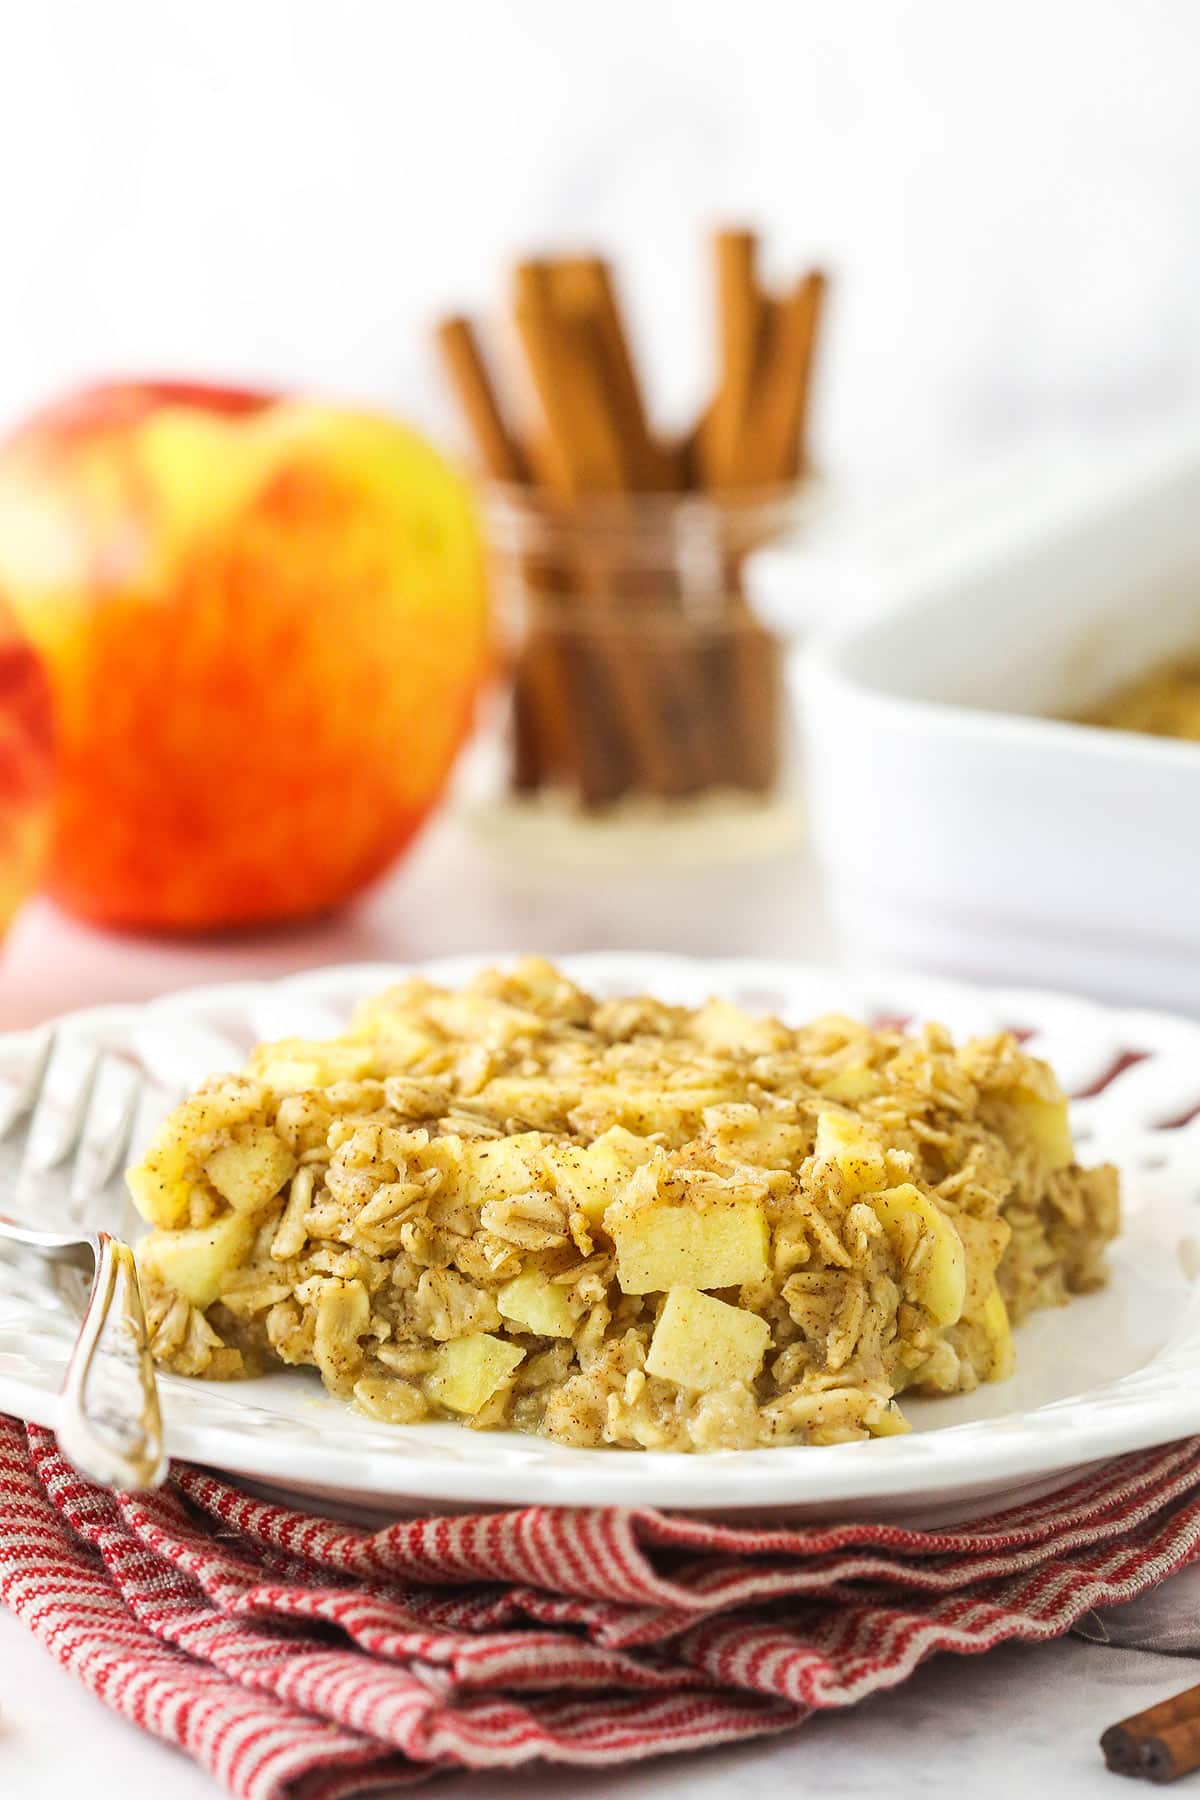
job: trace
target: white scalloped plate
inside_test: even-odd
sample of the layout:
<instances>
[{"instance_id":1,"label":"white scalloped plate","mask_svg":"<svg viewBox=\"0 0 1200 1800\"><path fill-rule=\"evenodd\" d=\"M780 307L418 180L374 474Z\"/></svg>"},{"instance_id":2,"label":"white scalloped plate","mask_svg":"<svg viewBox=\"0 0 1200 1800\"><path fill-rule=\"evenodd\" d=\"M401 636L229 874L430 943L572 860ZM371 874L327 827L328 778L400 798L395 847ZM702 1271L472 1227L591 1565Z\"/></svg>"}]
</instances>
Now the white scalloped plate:
<instances>
[{"instance_id":1,"label":"white scalloped plate","mask_svg":"<svg viewBox=\"0 0 1200 1800\"><path fill-rule=\"evenodd\" d=\"M906 1404L915 1428L909 1436L831 1447L789 1447L701 1456L577 1449L517 1434L476 1433L452 1424L381 1427L327 1398L309 1371L283 1371L243 1384L216 1384L168 1376L161 1381L171 1453L366 1519L428 1506L478 1507L531 1503L650 1506L758 1516L896 1516L931 1521L1007 1504L1064 1483L1082 1465L1200 1431L1200 1025L1162 1014L1120 1011L1045 992L979 989L941 980L890 974L856 978L798 964L749 960L699 961L657 954L596 953L562 959L569 973L600 994L646 991L693 1004L714 993L795 1022L832 1008L867 1017L938 1018L959 1035L1011 1026L1053 1063L1071 1094L1076 1135L1086 1160L1115 1160L1124 1174L1124 1221L1107 1290L1035 1317L1017 1332L1017 1376L968 1396ZM210 1072L237 1065L260 1037L336 1032L357 1000L408 972L396 964L325 969L276 982L203 987L135 1006L97 1008L62 1021L64 1039L84 1038L137 1056L154 1084L137 1133L144 1138L174 1092ZM39 1271L0 1256L0 1409L49 1425L74 1326L70 1306ZM31 1057L36 1037L25 1033L0 1037L0 1078L12 1078ZM457 984L491 959L472 956L422 966L432 977ZM130 1215L107 1221L119 1231L135 1229Z\"/></svg>"}]
</instances>

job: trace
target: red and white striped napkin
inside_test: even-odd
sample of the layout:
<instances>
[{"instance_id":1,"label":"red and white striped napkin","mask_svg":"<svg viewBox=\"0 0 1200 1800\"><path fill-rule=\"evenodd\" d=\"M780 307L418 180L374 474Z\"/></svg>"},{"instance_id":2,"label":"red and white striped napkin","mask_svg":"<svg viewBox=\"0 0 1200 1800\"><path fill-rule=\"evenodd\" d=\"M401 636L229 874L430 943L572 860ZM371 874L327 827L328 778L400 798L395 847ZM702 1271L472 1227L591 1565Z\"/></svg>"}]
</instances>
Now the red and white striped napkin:
<instances>
[{"instance_id":1,"label":"red and white striped napkin","mask_svg":"<svg viewBox=\"0 0 1200 1800\"><path fill-rule=\"evenodd\" d=\"M117 1496L76 1475L47 1431L0 1417L0 1596L59 1660L123 1716L183 1749L244 1800L330 1800L454 1767L500 1770L536 1760L602 1768L797 1727L813 1709L840 1708L903 1681L935 1650L974 1654L1008 1640L1044 1640L1064 1633L1089 1612L1134 1600L1196 1557L1200 1548L1200 1438L1123 1458L1047 1498L957 1529L922 1532L875 1524L792 1529L719 1526L651 1511L552 1509L406 1520L374 1535L257 1499L198 1469L177 1464L171 1486L155 1496Z\"/></svg>"}]
</instances>

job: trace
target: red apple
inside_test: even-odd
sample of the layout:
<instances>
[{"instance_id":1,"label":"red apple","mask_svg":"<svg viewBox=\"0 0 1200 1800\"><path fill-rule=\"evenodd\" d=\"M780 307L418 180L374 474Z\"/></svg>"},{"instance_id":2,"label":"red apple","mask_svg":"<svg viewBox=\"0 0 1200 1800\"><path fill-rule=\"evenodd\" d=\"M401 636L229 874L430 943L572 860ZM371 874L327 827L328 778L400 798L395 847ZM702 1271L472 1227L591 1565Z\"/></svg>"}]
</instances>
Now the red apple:
<instances>
[{"instance_id":1,"label":"red apple","mask_svg":"<svg viewBox=\"0 0 1200 1800\"><path fill-rule=\"evenodd\" d=\"M395 422L298 398L178 382L148 381L91 388L37 414L0 449L0 585L51 671L60 720L62 775L49 864L49 890L76 913L108 925L193 930L307 916L344 901L392 863L434 806L468 729L488 658L482 547L467 485L421 437Z\"/></svg>"},{"instance_id":2,"label":"red apple","mask_svg":"<svg viewBox=\"0 0 1200 1800\"><path fill-rule=\"evenodd\" d=\"M6 929L12 917L41 874L48 845L52 803L53 753L52 701L49 681L40 660L17 632L10 613L0 607L0 931Z\"/></svg>"}]
</instances>

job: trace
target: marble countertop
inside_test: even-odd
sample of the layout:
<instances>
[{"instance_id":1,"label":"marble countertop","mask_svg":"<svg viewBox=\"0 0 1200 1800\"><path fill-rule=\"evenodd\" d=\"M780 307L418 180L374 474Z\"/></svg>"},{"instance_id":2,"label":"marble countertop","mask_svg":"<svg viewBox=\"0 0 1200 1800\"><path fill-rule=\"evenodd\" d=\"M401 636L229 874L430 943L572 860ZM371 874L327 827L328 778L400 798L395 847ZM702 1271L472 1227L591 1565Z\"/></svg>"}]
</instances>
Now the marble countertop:
<instances>
[{"instance_id":1,"label":"marble countertop","mask_svg":"<svg viewBox=\"0 0 1200 1800\"><path fill-rule=\"evenodd\" d=\"M421 957L471 950L656 947L695 953L785 955L818 959L831 954L832 936L813 871L802 844L759 863L701 867L676 859L634 872L604 865L556 870L498 850L449 819L428 835L404 869L351 915L296 932L189 946L108 936L72 924L43 902L29 906L12 934L0 976L0 1027L31 1024L67 1007L144 996L189 983L276 973L330 961ZM454 1776L438 1785L440 1800L684 1800L894 1794L1008 1800L1014 1792L1053 1793L1061 1800L1119 1792L1103 1768L1096 1741L1104 1726L1197 1679L1195 1662L1068 1640L1045 1646L1008 1648L974 1660L940 1656L903 1687L843 1714L820 1717L786 1736L682 1761L658 1761L621 1776L524 1772L502 1777ZM12 1617L0 1611L0 1791L16 1800L54 1800L76 1791L98 1800L168 1789L173 1800L210 1800L216 1791L208 1777L177 1754L137 1734L56 1667Z\"/></svg>"}]
</instances>

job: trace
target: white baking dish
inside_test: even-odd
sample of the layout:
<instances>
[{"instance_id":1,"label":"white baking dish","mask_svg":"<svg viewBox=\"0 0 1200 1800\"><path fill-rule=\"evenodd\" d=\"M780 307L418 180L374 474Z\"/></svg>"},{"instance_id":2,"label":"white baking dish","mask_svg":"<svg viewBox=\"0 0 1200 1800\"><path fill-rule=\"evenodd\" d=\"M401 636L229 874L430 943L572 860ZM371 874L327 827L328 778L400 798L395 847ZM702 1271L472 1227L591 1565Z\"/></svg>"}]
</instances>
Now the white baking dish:
<instances>
[{"instance_id":1,"label":"white baking dish","mask_svg":"<svg viewBox=\"0 0 1200 1800\"><path fill-rule=\"evenodd\" d=\"M855 959L907 963L961 974L1039 983L1200 1012L1200 746L1080 726L1053 715L1078 710L1176 650L1200 648L1200 437L1151 446L1050 483L1007 515L939 546L936 558L898 578L859 571L867 617L812 649L804 684L813 828L839 938Z\"/></svg>"}]
</instances>

